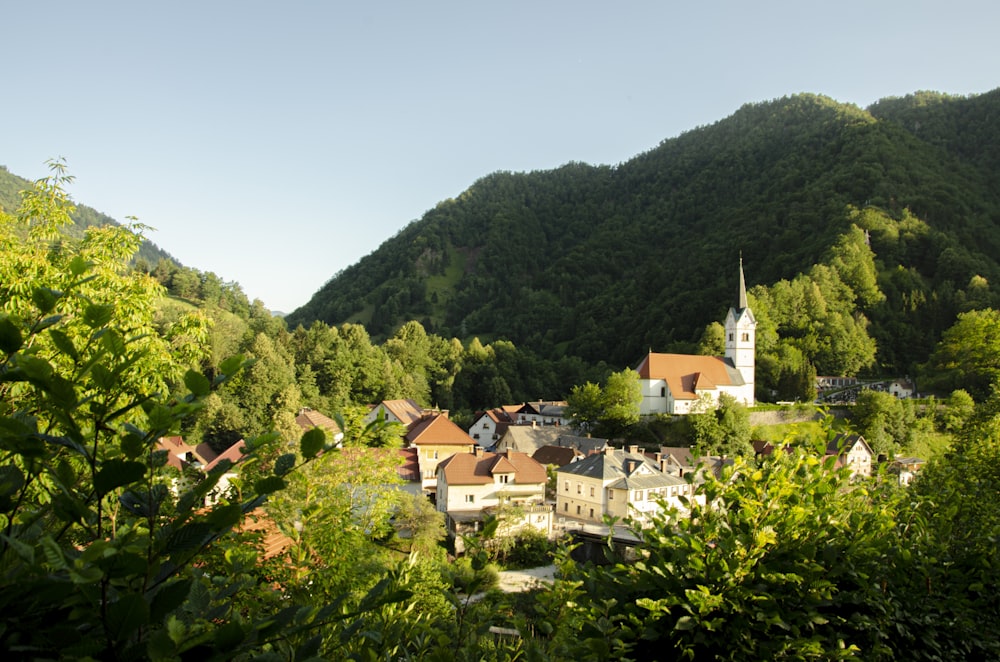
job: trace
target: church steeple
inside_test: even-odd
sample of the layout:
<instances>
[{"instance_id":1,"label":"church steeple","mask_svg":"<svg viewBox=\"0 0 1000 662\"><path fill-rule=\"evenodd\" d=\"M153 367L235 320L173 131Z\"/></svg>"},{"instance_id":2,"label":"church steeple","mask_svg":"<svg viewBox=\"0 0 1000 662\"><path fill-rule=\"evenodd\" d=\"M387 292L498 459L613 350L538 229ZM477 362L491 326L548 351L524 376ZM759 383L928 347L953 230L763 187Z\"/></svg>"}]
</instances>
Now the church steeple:
<instances>
[{"instance_id":1,"label":"church steeple","mask_svg":"<svg viewBox=\"0 0 1000 662\"><path fill-rule=\"evenodd\" d=\"M753 404L755 369L755 336L756 320L749 307L742 261L742 254L740 254L739 265L739 286L737 299L734 306L728 312L725 323L725 356L742 375L746 391L743 399L746 404Z\"/></svg>"},{"instance_id":2,"label":"church steeple","mask_svg":"<svg viewBox=\"0 0 1000 662\"><path fill-rule=\"evenodd\" d=\"M744 273L743 269L742 252L740 252L739 263L739 289L736 310L741 311L748 307Z\"/></svg>"}]
</instances>

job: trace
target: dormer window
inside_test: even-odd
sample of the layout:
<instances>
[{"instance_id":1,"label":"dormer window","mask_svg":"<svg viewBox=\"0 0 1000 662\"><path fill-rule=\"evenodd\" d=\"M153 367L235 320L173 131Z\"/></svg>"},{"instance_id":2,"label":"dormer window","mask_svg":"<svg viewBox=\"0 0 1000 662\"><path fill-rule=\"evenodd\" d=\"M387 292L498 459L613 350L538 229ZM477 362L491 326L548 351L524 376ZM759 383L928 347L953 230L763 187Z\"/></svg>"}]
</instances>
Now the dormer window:
<instances>
[{"instance_id":1,"label":"dormer window","mask_svg":"<svg viewBox=\"0 0 1000 662\"><path fill-rule=\"evenodd\" d=\"M509 474L498 474L498 479L500 483L507 484L509 481Z\"/></svg>"}]
</instances>

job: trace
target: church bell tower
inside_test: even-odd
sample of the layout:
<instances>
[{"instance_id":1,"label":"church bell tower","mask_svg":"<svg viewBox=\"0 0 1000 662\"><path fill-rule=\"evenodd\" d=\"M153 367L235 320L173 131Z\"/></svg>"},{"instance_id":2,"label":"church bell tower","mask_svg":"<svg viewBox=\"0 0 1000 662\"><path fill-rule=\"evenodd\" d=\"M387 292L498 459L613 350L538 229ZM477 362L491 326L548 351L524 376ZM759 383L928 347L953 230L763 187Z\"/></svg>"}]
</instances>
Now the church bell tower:
<instances>
[{"instance_id":1,"label":"church bell tower","mask_svg":"<svg viewBox=\"0 0 1000 662\"><path fill-rule=\"evenodd\" d=\"M737 299L735 306L730 308L725 321L725 356L741 374L745 383L747 396L742 399L752 406L754 400L755 350L755 335L756 321L752 312L748 306L742 259L741 254L739 265L739 287Z\"/></svg>"}]
</instances>

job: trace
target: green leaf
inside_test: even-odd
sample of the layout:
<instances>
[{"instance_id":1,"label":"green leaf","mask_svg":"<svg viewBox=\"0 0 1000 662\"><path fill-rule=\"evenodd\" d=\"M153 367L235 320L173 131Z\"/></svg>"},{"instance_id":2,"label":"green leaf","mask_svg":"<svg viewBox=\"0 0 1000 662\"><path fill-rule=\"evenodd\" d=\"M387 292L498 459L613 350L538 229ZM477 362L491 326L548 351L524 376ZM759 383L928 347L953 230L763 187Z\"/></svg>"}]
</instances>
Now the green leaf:
<instances>
[{"instance_id":1,"label":"green leaf","mask_svg":"<svg viewBox=\"0 0 1000 662\"><path fill-rule=\"evenodd\" d=\"M323 449L326 439L326 434L324 430L318 427L314 427L303 434L300 443L300 453L306 459L311 459L317 456L319 452Z\"/></svg>"},{"instance_id":2,"label":"green leaf","mask_svg":"<svg viewBox=\"0 0 1000 662\"><path fill-rule=\"evenodd\" d=\"M114 489L140 480L145 476L146 466L142 463L130 460L110 459L104 461L94 479L94 489L99 494L106 494Z\"/></svg>"},{"instance_id":3,"label":"green leaf","mask_svg":"<svg viewBox=\"0 0 1000 662\"><path fill-rule=\"evenodd\" d=\"M123 595L116 601L110 604L108 608L108 625L116 639L120 640L125 639L141 627L149 623L150 611L149 606L141 594L130 593Z\"/></svg>"},{"instance_id":4,"label":"green leaf","mask_svg":"<svg viewBox=\"0 0 1000 662\"><path fill-rule=\"evenodd\" d=\"M237 647L245 638L245 634L239 623L235 622L230 622L215 630L214 643L223 652L229 651Z\"/></svg>"},{"instance_id":5,"label":"green leaf","mask_svg":"<svg viewBox=\"0 0 1000 662\"><path fill-rule=\"evenodd\" d=\"M35 305L44 315L52 311L61 293L58 293L48 288L38 287L32 291L32 300Z\"/></svg>"},{"instance_id":6,"label":"green leaf","mask_svg":"<svg viewBox=\"0 0 1000 662\"><path fill-rule=\"evenodd\" d=\"M46 535L40 541L47 563L53 570L66 570L68 565L62 550L56 542L50 536Z\"/></svg>"},{"instance_id":7,"label":"green leaf","mask_svg":"<svg viewBox=\"0 0 1000 662\"><path fill-rule=\"evenodd\" d=\"M203 397L208 395L211 390L211 383L203 374L197 371L189 369L185 374L184 379L185 386L189 389L192 394L198 397Z\"/></svg>"},{"instance_id":8,"label":"green leaf","mask_svg":"<svg viewBox=\"0 0 1000 662\"><path fill-rule=\"evenodd\" d=\"M0 349L8 354L12 354L20 349L23 344L23 339L19 327L11 320L9 316L5 315L0 318Z\"/></svg>"},{"instance_id":9,"label":"green leaf","mask_svg":"<svg viewBox=\"0 0 1000 662\"><path fill-rule=\"evenodd\" d=\"M282 477L273 475L259 480L255 482L255 489L257 493L262 495L269 494L282 490L286 487L286 482Z\"/></svg>"},{"instance_id":10,"label":"green leaf","mask_svg":"<svg viewBox=\"0 0 1000 662\"><path fill-rule=\"evenodd\" d=\"M64 332L58 329L49 329L49 334L52 340L57 349L71 358L75 361L79 358L78 352L71 338Z\"/></svg>"},{"instance_id":11,"label":"green leaf","mask_svg":"<svg viewBox=\"0 0 1000 662\"><path fill-rule=\"evenodd\" d=\"M86 325L93 329L104 327L111 321L114 309L112 305L105 305L91 304L86 307L83 316L83 320Z\"/></svg>"},{"instance_id":12,"label":"green leaf","mask_svg":"<svg viewBox=\"0 0 1000 662\"><path fill-rule=\"evenodd\" d=\"M696 627L696 623L693 617L688 615L686 615L679 618L676 623L674 627L675 630L684 631L691 630Z\"/></svg>"},{"instance_id":13,"label":"green leaf","mask_svg":"<svg viewBox=\"0 0 1000 662\"><path fill-rule=\"evenodd\" d=\"M280 456L275 463L273 473L277 476L284 476L295 467L296 456L292 453L288 453Z\"/></svg>"},{"instance_id":14,"label":"green leaf","mask_svg":"<svg viewBox=\"0 0 1000 662\"><path fill-rule=\"evenodd\" d=\"M155 624L163 622L168 614L184 603L190 591L193 580L188 578L167 583L159 589L153 598L150 610L150 621Z\"/></svg>"},{"instance_id":15,"label":"green leaf","mask_svg":"<svg viewBox=\"0 0 1000 662\"><path fill-rule=\"evenodd\" d=\"M240 504L230 504L228 505L215 507L209 514L206 521L216 530L228 529L234 526L239 522L242 515L242 510Z\"/></svg>"},{"instance_id":16,"label":"green leaf","mask_svg":"<svg viewBox=\"0 0 1000 662\"><path fill-rule=\"evenodd\" d=\"M235 355L221 361L219 368L220 372L227 377L230 377L240 370L244 362L244 357L241 355Z\"/></svg>"},{"instance_id":17,"label":"green leaf","mask_svg":"<svg viewBox=\"0 0 1000 662\"><path fill-rule=\"evenodd\" d=\"M10 464L0 466L0 495L4 496L8 496L12 495L21 489L25 484L25 478L23 473L17 466Z\"/></svg>"}]
</instances>

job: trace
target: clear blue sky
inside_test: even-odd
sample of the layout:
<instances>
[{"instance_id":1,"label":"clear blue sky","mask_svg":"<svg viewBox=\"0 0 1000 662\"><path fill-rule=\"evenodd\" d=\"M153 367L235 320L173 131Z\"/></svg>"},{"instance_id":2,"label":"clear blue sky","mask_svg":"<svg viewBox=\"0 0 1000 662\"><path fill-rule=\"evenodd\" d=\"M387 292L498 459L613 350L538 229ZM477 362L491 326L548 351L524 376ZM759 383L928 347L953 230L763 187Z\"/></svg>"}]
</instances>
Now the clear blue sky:
<instances>
[{"instance_id":1,"label":"clear blue sky","mask_svg":"<svg viewBox=\"0 0 1000 662\"><path fill-rule=\"evenodd\" d=\"M0 117L0 164L30 180L46 175L45 160L64 156L76 181L69 190L76 200L119 219L132 215L157 229L150 238L185 264L239 282L249 296L286 313L302 304L337 271L356 262L441 200L457 196L477 179L497 170L527 171L553 168L570 161L615 165L685 131L723 119L745 104L802 92L817 93L860 106L921 90L974 95L1000 86L1000 4L996 0L906 1L590 1L418 2L254 1L88 2L11 2L0 13L0 32L6 66Z\"/></svg>"}]
</instances>

